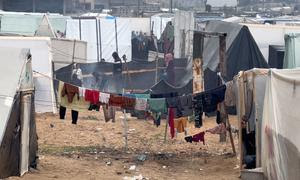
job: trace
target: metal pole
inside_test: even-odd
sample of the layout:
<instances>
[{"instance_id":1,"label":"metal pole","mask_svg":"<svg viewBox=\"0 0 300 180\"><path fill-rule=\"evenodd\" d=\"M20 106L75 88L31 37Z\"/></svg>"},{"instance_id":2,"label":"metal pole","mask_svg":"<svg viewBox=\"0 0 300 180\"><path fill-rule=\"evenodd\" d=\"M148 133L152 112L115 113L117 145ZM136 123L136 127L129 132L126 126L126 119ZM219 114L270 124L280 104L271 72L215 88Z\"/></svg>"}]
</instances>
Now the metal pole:
<instances>
[{"instance_id":1,"label":"metal pole","mask_svg":"<svg viewBox=\"0 0 300 180\"><path fill-rule=\"evenodd\" d=\"M101 23L100 19L98 19L99 29L99 41L100 45L99 43L100 47L100 60L101 60L103 56L102 55L102 41L101 28Z\"/></svg>"},{"instance_id":2,"label":"metal pole","mask_svg":"<svg viewBox=\"0 0 300 180\"><path fill-rule=\"evenodd\" d=\"M80 40L82 40L81 37L82 37L81 26L81 19L79 19L79 30Z\"/></svg>"},{"instance_id":3,"label":"metal pole","mask_svg":"<svg viewBox=\"0 0 300 180\"><path fill-rule=\"evenodd\" d=\"M98 27L98 23L97 18L95 18L96 28L96 38L97 42L96 40L97 44L97 61L99 62L100 61L99 58L99 36L98 32L99 34Z\"/></svg>"},{"instance_id":4,"label":"metal pole","mask_svg":"<svg viewBox=\"0 0 300 180\"><path fill-rule=\"evenodd\" d=\"M76 40L74 38L73 48L72 59L72 63L74 63L75 54Z\"/></svg>"},{"instance_id":5,"label":"metal pole","mask_svg":"<svg viewBox=\"0 0 300 180\"><path fill-rule=\"evenodd\" d=\"M118 54L118 38L117 25L117 20L115 17L115 33L116 47L116 51Z\"/></svg>"},{"instance_id":6,"label":"metal pole","mask_svg":"<svg viewBox=\"0 0 300 180\"><path fill-rule=\"evenodd\" d=\"M164 139L164 143L166 143L167 132L169 121L169 108L168 110L166 122L165 130Z\"/></svg>"}]
</instances>

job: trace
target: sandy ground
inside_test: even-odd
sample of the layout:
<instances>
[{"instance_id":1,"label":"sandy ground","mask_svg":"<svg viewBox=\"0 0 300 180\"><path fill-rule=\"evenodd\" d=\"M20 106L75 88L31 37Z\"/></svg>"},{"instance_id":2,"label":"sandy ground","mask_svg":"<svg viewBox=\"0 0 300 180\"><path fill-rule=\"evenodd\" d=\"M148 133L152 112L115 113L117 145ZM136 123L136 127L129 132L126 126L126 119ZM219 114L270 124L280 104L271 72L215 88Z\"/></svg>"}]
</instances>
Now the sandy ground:
<instances>
[{"instance_id":1,"label":"sandy ground","mask_svg":"<svg viewBox=\"0 0 300 180\"><path fill-rule=\"evenodd\" d=\"M39 162L37 170L32 170L21 178L17 177L8 178L11 179L37 180L44 179L89 179L93 180L100 179L122 179L125 177L130 177L142 175L146 179L184 179L195 180L202 179L206 180L225 179L231 180L238 179L239 173L237 166L238 162L237 158L233 155L229 138L226 143L219 143L219 135L206 134L206 144L198 143L189 144L184 141L184 133L178 135L175 139L171 140L168 132L167 142L164 142L164 138L165 120L160 127L154 126L152 121L140 120L133 118L128 118L128 149L124 150L123 126L122 119L123 115L118 111L116 123L109 122L105 123L102 113L95 112L80 113L78 125L72 125L69 112L67 115L67 119L63 121L59 119L58 115L46 114L39 114L36 118L39 141ZM204 122L204 126L200 129L195 129L193 123L188 124L188 134L191 135L215 126L215 118L207 118ZM139 155L146 155L146 161L138 161ZM230 121L234 126L236 123L236 117L230 117ZM237 135L233 135L237 148ZM128 169L133 166L137 167L133 170Z\"/></svg>"}]
</instances>

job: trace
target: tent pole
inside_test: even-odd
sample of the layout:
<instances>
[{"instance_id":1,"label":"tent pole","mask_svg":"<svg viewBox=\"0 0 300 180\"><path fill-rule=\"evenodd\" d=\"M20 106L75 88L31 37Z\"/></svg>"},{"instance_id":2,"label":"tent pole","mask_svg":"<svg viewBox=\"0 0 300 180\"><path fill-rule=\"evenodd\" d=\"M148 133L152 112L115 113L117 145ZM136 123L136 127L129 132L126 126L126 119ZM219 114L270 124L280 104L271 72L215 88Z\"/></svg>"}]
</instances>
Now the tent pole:
<instances>
[{"instance_id":1,"label":"tent pole","mask_svg":"<svg viewBox=\"0 0 300 180\"><path fill-rule=\"evenodd\" d=\"M165 129L164 138L164 143L166 143L167 132L169 121L169 108L168 111L167 116Z\"/></svg>"},{"instance_id":2,"label":"tent pole","mask_svg":"<svg viewBox=\"0 0 300 180\"><path fill-rule=\"evenodd\" d=\"M115 33L116 47L116 52L119 53L118 50L118 38L117 34L118 36L117 25L117 20L115 17Z\"/></svg>"},{"instance_id":3,"label":"tent pole","mask_svg":"<svg viewBox=\"0 0 300 180\"><path fill-rule=\"evenodd\" d=\"M79 17L79 30L80 40L83 40L80 38L82 38L81 25L81 19Z\"/></svg>"},{"instance_id":4,"label":"tent pole","mask_svg":"<svg viewBox=\"0 0 300 180\"><path fill-rule=\"evenodd\" d=\"M74 63L75 52L76 40L77 39L74 39L73 48L72 59L72 63Z\"/></svg>"},{"instance_id":5,"label":"tent pole","mask_svg":"<svg viewBox=\"0 0 300 180\"><path fill-rule=\"evenodd\" d=\"M98 31L99 33L98 28L98 23L97 18L95 18L96 28L96 35L97 49L97 61L99 62L100 61L99 58L99 36Z\"/></svg>"},{"instance_id":6,"label":"tent pole","mask_svg":"<svg viewBox=\"0 0 300 180\"><path fill-rule=\"evenodd\" d=\"M100 52L100 59L101 61L103 57L102 54L102 41L101 28L101 23L100 19L98 19L99 29L99 38Z\"/></svg>"}]
</instances>

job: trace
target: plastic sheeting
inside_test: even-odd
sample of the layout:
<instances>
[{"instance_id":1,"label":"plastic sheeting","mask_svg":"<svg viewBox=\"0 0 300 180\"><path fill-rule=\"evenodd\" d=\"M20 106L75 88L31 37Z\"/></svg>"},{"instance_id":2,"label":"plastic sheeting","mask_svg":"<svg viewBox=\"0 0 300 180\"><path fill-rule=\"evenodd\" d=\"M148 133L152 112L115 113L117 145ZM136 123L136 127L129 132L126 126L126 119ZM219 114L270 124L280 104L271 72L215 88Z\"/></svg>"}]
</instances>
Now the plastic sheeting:
<instances>
[{"instance_id":1,"label":"plastic sheeting","mask_svg":"<svg viewBox=\"0 0 300 180\"><path fill-rule=\"evenodd\" d=\"M236 7L238 3L238 1L236 0L207 0L206 4L211 5L213 7Z\"/></svg>"},{"instance_id":2,"label":"plastic sheeting","mask_svg":"<svg viewBox=\"0 0 300 180\"><path fill-rule=\"evenodd\" d=\"M300 175L300 131L299 132L300 124L299 110L300 94L300 69L286 70L281 70L271 69L267 79L263 113L262 132L262 165L264 172L268 179L277 180L294 180L299 179Z\"/></svg>"},{"instance_id":3,"label":"plastic sheeting","mask_svg":"<svg viewBox=\"0 0 300 180\"><path fill-rule=\"evenodd\" d=\"M272 45L281 45L281 46L285 45L284 39L284 35L290 33L300 33L300 27L294 26L273 25L267 25L247 24L243 24L248 27L251 33L257 44L265 59L268 60L269 54L269 46Z\"/></svg>"},{"instance_id":4,"label":"plastic sheeting","mask_svg":"<svg viewBox=\"0 0 300 180\"><path fill-rule=\"evenodd\" d=\"M175 14L174 27L175 25L174 34L175 38L174 49L174 57L177 58L191 57L193 53L193 38L195 26L195 23L194 12L177 11Z\"/></svg>"},{"instance_id":5,"label":"plastic sheeting","mask_svg":"<svg viewBox=\"0 0 300 180\"><path fill-rule=\"evenodd\" d=\"M300 32L299 34L295 34L292 33L285 35L285 55L283 64L283 68L286 69L291 69L295 68L300 67L300 53L298 53L298 51L300 47Z\"/></svg>"},{"instance_id":6,"label":"plastic sheeting","mask_svg":"<svg viewBox=\"0 0 300 180\"><path fill-rule=\"evenodd\" d=\"M51 42L50 38L42 37L44 38L38 37L10 37L2 36L0 39L0 47L19 48L29 48L32 55L32 66L33 70L48 76L48 77L38 74L34 73L34 83L36 91L35 93L35 97L36 112L42 112L40 113L48 112L52 112L56 113L57 109L56 108L56 104L53 87L53 81L49 77L53 77L52 64Z\"/></svg>"},{"instance_id":7,"label":"plastic sheeting","mask_svg":"<svg viewBox=\"0 0 300 180\"><path fill-rule=\"evenodd\" d=\"M112 53L118 51L120 56L125 54L129 62L131 59L131 36L132 30L130 20L125 18L108 19L100 18L101 19L92 18L90 19L71 19L67 21L66 37L70 39L75 39L80 40L87 41L87 62L95 62L99 61L103 58L107 62L113 62Z\"/></svg>"},{"instance_id":8,"label":"plastic sheeting","mask_svg":"<svg viewBox=\"0 0 300 180\"><path fill-rule=\"evenodd\" d=\"M44 15L45 14L37 13L0 13L1 21L0 32L3 33L8 33L33 36L38 28L41 22ZM66 20L70 18L70 17L60 15L56 14L48 14L47 17L48 17L54 32L58 30L61 32L65 32L66 28Z\"/></svg>"},{"instance_id":9,"label":"plastic sheeting","mask_svg":"<svg viewBox=\"0 0 300 180\"><path fill-rule=\"evenodd\" d=\"M65 39L61 38L57 39L55 38L51 38L51 43L53 58L54 66L54 70L61 68L73 63L86 63L87 57L87 43L83 41Z\"/></svg>"},{"instance_id":10,"label":"plastic sheeting","mask_svg":"<svg viewBox=\"0 0 300 180\"><path fill-rule=\"evenodd\" d=\"M12 109L11 109L14 102L14 97L20 87L20 83L22 72L26 62L26 56L28 52L28 50L26 51L21 49L15 48L9 48L1 47L0 51L1 55L1 59L0 64L1 72L0 70L1 75L0 92L1 92L0 97L0 114L1 118L0 125L0 144L1 144L3 136L6 126L8 120Z\"/></svg>"},{"instance_id":11,"label":"plastic sheeting","mask_svg":"<svg viewBox=\"0 0 300 180\"><path fill-rule=\"evenodd\" d=\"M267 68L268 66L256 43L247 27L242 25L231 23L219 21L211 21L206 25L205 31L210 32L214 32L227 33L226 40L226 74L222 75L225 81L229 81L233 79L233 77L239 73L239 71L243 71L248 70L254 68ZM212 78L217 76L215 72L219 64L219 38L205 38L204 44L203 55L203 69L205 70L205 74L210 74L205 76L205 88L210 89L214 88L218 86L217 81ZM207 71L213 71L214 75Z\"/></svg>"},{"instance_id":12,"label":"plastic sheeting","mask_svg":"<svg viewBox=\"0 0 300 180\"><path fill-rule=\"evenodd\" d=\"M174 15L172 14L158 14L150 17L152 18L150 19L151 23L150 25L152 31L153 29L153 34L158 38L156 39L160 39L163 32L168 22L173 21L174 19Z\"/></svg>"},{"instance_id":13,"label":"plastic sheeting","mask_svg":"<svg viewBox=\"0 0 300 180\"><path fill-rule=\"evenodd\" d=\"M268 65L269 63L270 68L274 68L281 69L283 68L283 64L285 53L285 47L283 46L274 45L270 45L269 48L269 56Z\"/></svg>"}]
</instances>

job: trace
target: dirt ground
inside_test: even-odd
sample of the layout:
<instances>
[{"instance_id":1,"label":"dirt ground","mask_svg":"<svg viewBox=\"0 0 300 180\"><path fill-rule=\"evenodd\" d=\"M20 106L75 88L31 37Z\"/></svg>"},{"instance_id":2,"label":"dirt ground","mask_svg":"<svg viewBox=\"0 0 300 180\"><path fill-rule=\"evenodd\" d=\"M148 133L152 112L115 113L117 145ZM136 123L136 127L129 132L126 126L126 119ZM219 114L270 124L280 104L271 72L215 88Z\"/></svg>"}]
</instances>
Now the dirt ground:
<instances>
[{"instance_id":1,"label":"dirt ground","mask_svg":"<svg viewBox=\"0 0 300 180\"><path fill-rule=\"evenodd\" d=\"M38 180L43 179L88 179L92 180L101 179L107 179L120 180L126 177L141 176L145 179L155 179L159 180L163 179L214 180L231 180L238 179L239 174L237 157L233 155L230 142L228 137L226 143L219 143L219 136L206 133L205 140L207 144L199 143L186 143L184 139L184 133L178 134L176 138L171 140L168 130L167 142L164 142L165 121L162 121L162 125L159 127L154 126L152 121L140 120L133 118L128 118L128 149L124 150L123 125L122 120L123 114L118 111L116 123L109 122L105 123L103 113L95 112L80 113L78 125L72 125L71 120L70 113L67 114L66 120L59 120L58 115L46 114L40 114L36 116L39 147L39 162L37 171L33 169L22 177L13 177L8 179ZM200 129L195 129L193 123L188 124L188 136L203 131L216 125L214 117L204 119L204 126ZM236 119L233 115L230 120L233 125L236 125ZM237 149L237 136L234 135L235 144ZM142 157L146 157L145 161L137 160Z\"/></svg>"}]
</instances>

